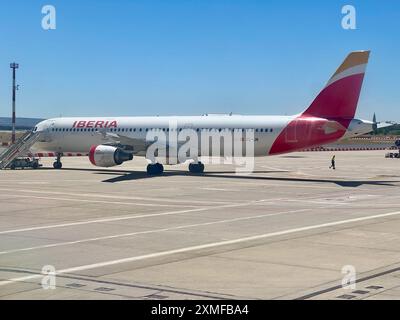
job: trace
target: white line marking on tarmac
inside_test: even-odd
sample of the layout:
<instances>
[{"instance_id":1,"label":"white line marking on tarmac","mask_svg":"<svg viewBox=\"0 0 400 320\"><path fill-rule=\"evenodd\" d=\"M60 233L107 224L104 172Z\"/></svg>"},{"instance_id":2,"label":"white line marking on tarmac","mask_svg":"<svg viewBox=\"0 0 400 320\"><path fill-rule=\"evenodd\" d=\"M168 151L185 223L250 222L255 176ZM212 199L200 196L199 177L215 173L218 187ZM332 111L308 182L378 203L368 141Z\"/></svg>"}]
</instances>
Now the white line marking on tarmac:
<instances>
[{"instance_id":1,"label":"white line marking on tarmac","mask_svg":"<svg viewBox=\"0 0 400 320\"><path fill-rule=\"evenodd\" d=\"M312 209L298 209L300 210L295 210L272 213L261 215L237 218L215 221L201 223L195 224L183 225L174 227L157 229L145 231L141 231L129 233L106 236L93 238L84 239L73 241L69 241L51 244L32 247L23 248L0 252L0 255L8 254L12 253L29 251L33 250L49 248L76 244L104 240L133 236L138 235L148 234L171 231L189 228L206 226L211 225L227 223L249 220L265 218L280 215L293 213L297 213L306 211L310 211Z\"/></svg>"},{"instance_id":2,"label":"white line marking on tarmac","mask_svg":"<svg viewBox=\"0 0 400 320\"><path fill-rule=\"evenodd\" d=\"M30 195L7 194L1 194L0 196L4 196L16 198L26 198L41 199L48 200L67 201L78 202L93 203L116 204L121 205L140 206L163 207L200 207L198 206L178 204L153 204L149 203L131 202L127 202L107 201L95 200L79 199L63 198L34 196Z\"/></svg>"},{"instance_id":3,"label":"white line marking on tarmac","mask_svg":"<svg viewBox=\"0 0 400 320\"><path fill-rule=\"evenodd\" d=\"M293 178L293 180L294 184L287 184L280 182L282 181L274 180L276 182L271 182L266 179L269 178L265 176L266 180L261 180L261 179L256 182L247 181L245 182L236 182L235 180L235 185L242 184L247 186L250 185L254 185L258 187L266 186L277 187L275 188L284 187L294 188L298 189L299 188L299 182L303 183L300 187L302 188L323 189L335 189L333 190L343 189L343 187L334 183L334 182L328 180L320 183L319 184L307 182L305 185L303 181L296 181L296 178ZM330 186L320 185L323 183L329 183L332 185ZM338 182L348 182L348 180L338 180Z\"/></svg>"},{"instance_id":4,"label":"white line marking on tarmac","mask_svg":"<svg viewBox=\"0 0 400 320\"><path fill-rule=\"evenodd\" d=\"M77 272L126 263L145 260L153 258L165 257L170 255L184 253L201 250L214 248L229 245L237 244L245 242L266 239L271 237L285 235L300 232L346 224L393 216L400 215L400 211L364 217L350 219L326 223L302 227L275 232L258 235L223 241L205 244L170 250L137 256L108 261L74 267L58 270L55 275L61 274ZM28 276L15 278L14 278L0 282L0 286L4 286L16 282L26 281L40 278L44 275L38 274Z\"/></svg>"},{"instance_id":5,"label":"white line marking on tarmac","mask_svg":"<svg viewBox=\"0 0 400 320\"><path fill-rule=\"evenodd\" d=\"M210 188L204 187L206 188L200 188L198 189L209 191L230 191L232 192L236 190L231 189L215 188Z\"/></svg>"},{"instance_id":6,"label":"white line marking on tarmac","mask_svg":"<svg viewBox=\"0 0 400 320\"><path fill-rule=\"evenodd\" d=\"M25 185L44 185L49 184L49 182L41 181L31 181L27 182L16 182L16 184Z\"/></svg>"},{"instance_id":7,"label":"white line marking on tarmac","mask_svg":"<svg viewBox=\"0 0 400 320\"><path fill-rule=\"evenodd\" d=\"M119 196L121 195L116 196L108 194L103 194L81 193L73 193L61 192L46 190L38 190L20 189L0 188L0 191L9 191L18 192L48 194L61 195L73 196L86 197L95 197L115 199L137 200L141 200L157 202L187 203L215 204L226 204L232 202L226 201L213 201L185 200L177 200L162 198L135 197L127 196Z\"/></svg>"},{"instance_id":8,"label":"white line marking on tarmac","mask_svg":"<svg viewBox=\"0 0 400 320\"><path fill-rule=\"evenodd\" d=\"M91 220L82 221L67 223L51 225L32 227L10 230L0 231L0 235L2 234L6 234L22 232L38 230L48 229L81 225L96 223L100 223L107 222L133 219L146 218L171 215L181 214L204 211L221 209L226 208L232 208L246 206L256 203L264 202L265 204L270 203L281 200L282 199L271 199L269 200L257 200L238 204L234 204L224 205L212 207L207 207L191 209L175 211L157 213L151 214L133 215L129 215L110 218L106 218Z\"/></svg>"},{"instance_id":9,"label":"white line marking on tarmac","mask_svg":"<svg viewBox=\"0 0 400 320\"><path fill-rule=\"evenodd\" d=\"M279 168L263 165L259 167L264 168L274 171L276 171L276 173L288 172L292 172L291 170ZM257 171L254 172L257 173ZM273 173L272 171L271 173Z\"/></svg>"},{"instance_id":10,"label":"white line marking on tarmac","mask_svg":"<svg viewBox=\"0 0 400 320\"><path fill-rule=\"evenodd\" d=\"M39 230L73 226L78 225L82 225L96 223L110 222L115 221L135 219L152 217L168 215L183 214L188 213L222 209L225 208L231 208L244 206L257 205L262 205L269 204L274 205L280 201L293 201L293 202L297 201L290 198L276 198L272 199L267 199L255 200L243 203L236 203L218 206L190 209L167 212L156 213L152 214L132 215L127 215L110 218L104 218L92 220L88 220L66 223L52 225L29 227L11 230L0 231L0 235L2 234L6 234L22 232ZM302 200L311 199L319 199L320 197L313 196L308 198L306 197Z\"/></svg>"}]
</instances>

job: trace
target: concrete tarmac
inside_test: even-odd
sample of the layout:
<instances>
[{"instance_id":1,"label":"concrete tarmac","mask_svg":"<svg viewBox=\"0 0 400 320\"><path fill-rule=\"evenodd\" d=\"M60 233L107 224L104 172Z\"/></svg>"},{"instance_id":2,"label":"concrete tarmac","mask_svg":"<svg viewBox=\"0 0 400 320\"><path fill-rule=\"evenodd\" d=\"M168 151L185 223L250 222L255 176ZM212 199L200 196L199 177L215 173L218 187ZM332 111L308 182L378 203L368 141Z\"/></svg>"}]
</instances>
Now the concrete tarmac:
<instances>
[{"instance_id":1,"label":"concrete tarmac","mask_svg":"<svg viewBox=\"0 0 400 320\"><path fill-rule=\"evenodd\" d=\"M139 158L122 166L106 169L93 167L86 158L63 158L63 170L51 169L53 159L43 159L44 169L6 170L0 172L0 299L316 299L400 299L400 159L384 159L384 151L336 152L337 170L328 169L332 152L306 152L256 159L255 171L250 174L236 174L232 165L206 165L206 173L202 175L188 174L186 165L166 166L163 176L149 177L145 172L146 161ZM57 273L55 289L45 289L41 283L48 284L42 273L44 266L54 267ZM353 272L356 280L352 287L342 288L342 282L351 283Z\"/></svg>"}]
</instances>

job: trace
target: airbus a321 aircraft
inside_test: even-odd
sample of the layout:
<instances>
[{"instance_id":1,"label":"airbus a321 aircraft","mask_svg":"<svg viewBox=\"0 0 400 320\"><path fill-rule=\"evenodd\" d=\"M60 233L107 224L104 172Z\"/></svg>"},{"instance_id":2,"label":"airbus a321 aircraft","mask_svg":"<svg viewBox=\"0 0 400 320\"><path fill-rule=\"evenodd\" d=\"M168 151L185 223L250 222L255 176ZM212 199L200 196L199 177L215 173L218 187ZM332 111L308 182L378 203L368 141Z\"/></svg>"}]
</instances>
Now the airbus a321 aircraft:
<instances>
[{"instance_id":1,"label":"airbus a321 aircraft","mask_svg":"<svg viewBox=\"0 0 400 320\"><path fill-rule=\"evenodd\" d=\"M239 139L241 145L247 143L246 133L251 132L253 137L254 156L265 156L282 154L331 143L342 139L364 134L373 131L373 122L354 119L370 51L357 51L349 54L308 108L300 114L289 116L261 116L227 115L131 117L56 118L42 121L33 129L41 136L34 146L34 150L54 153L57 157L53 167L59 170L62 166L60 159L65 153L87 153L91 163L96 166L107 167L119 165L135 156L146 156L148 149L153 142L145 138L152 132L164 133L166 148L170 148L168 137L173 133L178 133L183 130L190 129L200 138L202 134L211 132L230 134L234 139L238 139L236 133L244 133ZM200 147L196 154L192 156L189 171L198 173L204 171L204 165L199 160L204 152ZM162 163L168 163L168 156L164 162L147 158L150 162L147 168L148 174L160 174L164 171Z\"/></svg>"}]
</instances>

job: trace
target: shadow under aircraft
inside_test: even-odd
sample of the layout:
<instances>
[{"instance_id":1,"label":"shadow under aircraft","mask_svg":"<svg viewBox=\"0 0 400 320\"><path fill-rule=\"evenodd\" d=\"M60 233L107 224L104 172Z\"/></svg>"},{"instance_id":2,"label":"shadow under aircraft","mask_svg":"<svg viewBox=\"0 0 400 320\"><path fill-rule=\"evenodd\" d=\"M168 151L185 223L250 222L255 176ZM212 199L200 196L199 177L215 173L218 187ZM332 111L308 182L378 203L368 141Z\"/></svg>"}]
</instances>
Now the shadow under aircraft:
<instances>
[{"instance_id":1,"label":"shadow under aircraft","mask_svg":"<svg viewBox=\"0 0 400 320\"><path fill-rule=\"evenodd\" d=\"M289 171L255 171L250 174L252 175L242 175L238 174L234 171L215 171L198 174L187 172L186 171L172 170L165 171L162 175L149 175L144 171L115 170L101 169L94 169L66 168L62 170L81 171L89 171L97 174L112 175L116 175L118 176L101 181L108 183L116 183L120 182L164 177L183 176L192 176L208 178L239 179L249 180L270 181L292 182L311 183L315 183L334 184L343 187L348 187L355 188L363 185L382 186L400 187L400 180L397 181L393 180L350 180L328 179L312 179L306 178L284 177L258 176L253 174L287 173Z\"/></svg>"}]
</instances>

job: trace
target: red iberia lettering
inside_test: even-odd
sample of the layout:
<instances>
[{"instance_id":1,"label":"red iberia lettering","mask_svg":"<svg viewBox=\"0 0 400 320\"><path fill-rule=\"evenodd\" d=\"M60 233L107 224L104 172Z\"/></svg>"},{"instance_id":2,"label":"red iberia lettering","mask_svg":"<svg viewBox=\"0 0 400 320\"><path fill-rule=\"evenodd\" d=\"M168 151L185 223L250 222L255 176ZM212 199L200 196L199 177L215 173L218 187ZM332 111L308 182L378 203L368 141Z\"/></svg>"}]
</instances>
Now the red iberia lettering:
<instances>
[{"instance_id":1,"label":"red iberia lettering","mask_svg":"<svg viewBox=\"0 0 400 320\"><path fill-rule=\"evenodd\" d=\"M117 121L112 121L109 125L109 126L107 127L112 128L110 127L117 128Z\"/></svg>"},{"instance_id":2,"label":"red iberia lettering","mask_svg":"<svg viewBox=\"0 0 400 320\"><path fill-rule=\"evenodd\" d=\"M86 124L86 121L79 121L77 124L77 128L84 128Z\"/></svg>"},{"instance_id":3,"label":"red iberia lettering","mask_svg":"<svg viewBox=\"0 0 400 320\"><path fill-rule=\"evenodd\" d=\"M72 126L74 128L117 128L117 121L96 121L92 120L90 121L75 121Z\"/></svg>"},{"instance_id":4,"label":"red iberia lettering","mask_svg":"<svg viewBox=\"0 0 400 320\"><path fill-rule=\"evenodd\" d=\"M97 121L95 125L95 128L103 128L104 121Z\"/></svg>"}]
</instances>

